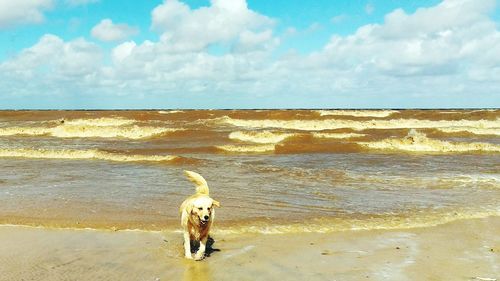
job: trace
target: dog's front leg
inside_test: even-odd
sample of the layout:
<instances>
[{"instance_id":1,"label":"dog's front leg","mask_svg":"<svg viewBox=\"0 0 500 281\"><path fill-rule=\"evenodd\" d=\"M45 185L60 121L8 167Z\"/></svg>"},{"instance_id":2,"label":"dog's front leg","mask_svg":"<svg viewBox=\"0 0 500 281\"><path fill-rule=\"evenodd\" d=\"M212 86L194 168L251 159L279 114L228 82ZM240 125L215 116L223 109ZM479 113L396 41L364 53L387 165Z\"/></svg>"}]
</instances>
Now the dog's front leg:
<instances>
[{"instance_id":1,"label":"dog's front leg","mask_svg":"<svg viewBox=\"0 0 500 281\"><path fill-rule=\"evenodd\" d=\"M184 231L184 243L185 257L188 259L193 259L191 253L190 236L190 235L188 231Z\"/></svg>"},{"instance_id":2,"label":"dog's front leg","mask_svg":"<svg viewBox=\"0 0 500 281\"><path fill-rule=\"evenodd\" d=\"M194 259L198 261L204 259L205 255L206 244L207 242L207 237L204 238L200 240L200 245L198 250L195 255L195 257Z\"/></svg>"}]
</instances>

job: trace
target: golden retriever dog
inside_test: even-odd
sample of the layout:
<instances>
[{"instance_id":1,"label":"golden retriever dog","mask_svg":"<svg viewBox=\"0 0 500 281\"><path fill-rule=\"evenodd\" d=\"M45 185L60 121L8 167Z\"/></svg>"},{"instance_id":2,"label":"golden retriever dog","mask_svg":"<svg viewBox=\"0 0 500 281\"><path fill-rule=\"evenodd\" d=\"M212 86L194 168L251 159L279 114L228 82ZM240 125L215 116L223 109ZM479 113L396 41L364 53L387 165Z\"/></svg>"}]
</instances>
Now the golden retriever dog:
<instances>
[{"instance_id":1,"label":"golden retriever dog","mask_svg":"<svg viewBox=\"0 0 500 281\"><path fill-rule=\"evenodd\" d=\"M195 184L196 188L196 193L185 200L180 206L181 224L183 228L184 243L185 257L188 259L193 259L191 252L191 241L199 241L199 248L194 257L195 260L200 260L204 259L207 240L209 236L209 232L214 220L215 214L214 207L219 207L220 203L209 196L209 190L207 182L200 174L190 171L183 171L189 180Z\"/></svg>"}]
</instances>

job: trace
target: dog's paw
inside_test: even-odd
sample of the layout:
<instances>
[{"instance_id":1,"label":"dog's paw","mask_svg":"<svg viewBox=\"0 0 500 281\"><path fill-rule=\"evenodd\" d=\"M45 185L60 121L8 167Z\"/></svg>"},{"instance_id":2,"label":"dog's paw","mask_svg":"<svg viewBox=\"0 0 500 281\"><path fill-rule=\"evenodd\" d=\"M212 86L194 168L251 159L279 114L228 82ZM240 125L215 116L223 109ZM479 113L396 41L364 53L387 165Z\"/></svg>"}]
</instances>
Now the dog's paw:
<instances>
[{"instance_id":1,"label":"dog's paw","mask_svg":"<svg viewBox=\"0 0 500 281\"><path fill-rule=\"evenodd\" d=\"M194 260L199 261L203 260L205 258L205 254L203 253L196 253L194 259Z\"/></svg>"},{"instance_id":2,"label":"dog's paw","mask_svg":"<svg viewBox=\"0 0 500 281\"><path fill-rule=\"evenodd\" d=\"M187 255L186 253L185 258L188 259L192 260L193 258L191 254Z\"/></svg>"}]
</instances>

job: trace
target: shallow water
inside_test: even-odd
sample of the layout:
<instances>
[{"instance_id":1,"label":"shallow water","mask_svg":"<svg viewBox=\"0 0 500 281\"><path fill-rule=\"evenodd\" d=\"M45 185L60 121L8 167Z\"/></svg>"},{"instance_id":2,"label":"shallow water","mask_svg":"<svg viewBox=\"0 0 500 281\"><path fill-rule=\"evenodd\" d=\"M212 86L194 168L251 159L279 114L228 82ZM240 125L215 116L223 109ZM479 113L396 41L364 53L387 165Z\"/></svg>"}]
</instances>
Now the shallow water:
<instances>
[{"instance_id":1,"label":"shallow water","mask_svg":"<svg viewBox=\"0 0 500 281\"><path fill-rule=\"evenodd\" d=\"M207 179L213 196L223 205L217 212L216 222L218 231L265 232L300 232L426 226L462 218L500 215L500 110L388 110L384 111L284 110L256 111L249 110L207 111L0 111L0 223L68 227L121 228L135 228L153 230L178 228L178 205L195 190L182 174L185 169L197 171Z\"/></svg>"}]
</instances>

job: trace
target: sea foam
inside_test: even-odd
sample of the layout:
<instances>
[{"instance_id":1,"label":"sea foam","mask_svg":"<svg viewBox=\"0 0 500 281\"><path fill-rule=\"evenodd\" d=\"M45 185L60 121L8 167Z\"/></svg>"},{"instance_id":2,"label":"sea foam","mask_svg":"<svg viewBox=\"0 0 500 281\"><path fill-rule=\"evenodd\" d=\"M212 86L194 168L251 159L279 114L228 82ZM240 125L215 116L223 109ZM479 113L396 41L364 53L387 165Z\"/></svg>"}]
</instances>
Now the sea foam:
<instances>
[{"instance_id":1,"label":"sea foam","mask_svg":"<svg viewBox=\"0 0 500 281\"><path fill-rule=\"evenodd\" d=\"M451 120L439 120L435 121L431 120L407 119L375 120L367 120L363 121L334 119L316 120L279 120L273 119L257 120L237 119L226 116L218 119L219 122L239 127L252 128L275 128L299 130L312 131L316 131L347 128L356 130L375 129L392 129L415 128L478 128L486 129L493 128L500 128L500 119L492 120L461 120L455 121Z\"/></svg>"},{"instance_id":2,"label":"sea foam","mask_svg":"<svg viewBox=\"0 0 500 281\"><path fill-rule=\"evenodd\" d=\"M379 141L369 142L359 142L358 144L371 149L390 151L424 152L439 153L448 153L453 152L457 153L476 152L500 152L500 145L485 143L479 143L475 142L471 143L457 142L452 142L428 138L425 134L412 129L407 136L402 138L390 138Z\"/></svg>"},{"instance_id":3,"label":"sea foam","mask_svg":"<svg viewBox=\"0 0 500 281\"><path fill-rule=\"evenodd\" d=\"M136 120L123 118L117 118L104 117L100 118L90 118L72 119L64 120L66 119L57 120L51 122L62 123L77 126L121 126L133 124L137 121Z\"/></svg>"},{"instance_id":4,"label":"sea foam","mask_svg":"<svg viewBox=\"0 0 500 281\"><path fill-rule=\"evenodd\" d=\"M455 128L439 128L438 130L445 133L468 133L478 135L500 135L500 127L496 128L485 128L465 127L457 127Z\"/></svg>"},{"instance_id":5,"label":"sea foam","mask_svg":"<svg viewBox=\"0 0 500 281\"><path fill-rule=\"evenodd\" d=\"M259 143L264 144L278 143L294 135L295 134L289 133L266 131L253 132L249 131L237 131L229 133L229 137L230 139L242 141L247 142Z\"/></svg>"},{"instance_id":6,"label":"sea foam","mask_svg":"<svg viewBox=\"0 0 500 281\"><path fill-rule=\"evenodd\" d=\"M345 139L361 137L367 136L365 134L351 133L313 133L313 136L317 138L337 139Z\"/></svg>"},{"instance_id":7,"label":"sea foam","mask_svg":"<svg viewBox=\"0 0 500 281\"><path fill-rule=\"evenodd\" d=\"M426 213L425 215L417 214L406 216L394 216L386 215L377 217L360 219L338 218L313 219L306 223L286 224L281 224L255 223L251 225L247 225L227 227L218 227L213 233L228 234L240 234L245 233L268 234L307 233L329 233L342 231L359 230L379 230L402 229L409 229L434 226L440 225L459 220L484 218L492 216L500 216L500 209L494 210L459 210L451 212L437 213Z\"/></svg>"},{"instance_id":8,"label":"sea foam","mask_svg":"<svg viewBox=\"0 0 500 281\"><path fill-rule=\"evenodd\" d=\"M216 148L223 151L223 152L242 153L260 153L271 152L275 150L275 145L273 144L262 144L258 145L224 145L216 146Z\"/></svg>"},{"instance_id":9,"label":"sea foam","mask_svg":"<svg viewBox=\"0 0 500 281\"><path fill-rule=\"evenodd\" d=\"M178 158L178 156L164 155L166 156L158 155L132 155L121 153L115 153L97 150L82 150L64 149L60 150L42 149L20 148L22 149L0 149L0 157L6 158L10 157L15 158L28 158L51 159L91 159L112 161L121 162L140 162L144 161L155 162L165 162L172 161Z\"/></svg>"},{"instance_id":10,"label":"sea foam","mask_svg":"<svg viewBox=\"0 0 500 281\"><path fill-rule=\"evenodd\" d=\"M170 132L177 131L181 129L176 129L160 127L143 126L123 124L121 125L105 125L102 123L91 124L86 122L67 122L53 127L10 127L0 128L0 136L24 135L33 136L47 135L62 138L117 138L140 139L161 135Z\"/></svg>"},{"instance_id":11,"label":"sea foam","mask_svg":"<svg viewBox=\"0 0 500 281\"><path fill-rule=\"evenodd\" d=\"M320 116L343 116L364 117L378 117L380 118L387 117L395 113L399 112L400 111L388 110L317 110L316 112L320 114Z\"/></svg>"}]
</instances>

